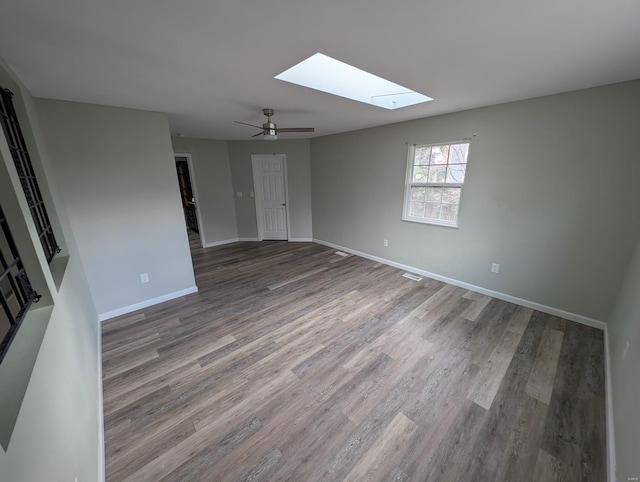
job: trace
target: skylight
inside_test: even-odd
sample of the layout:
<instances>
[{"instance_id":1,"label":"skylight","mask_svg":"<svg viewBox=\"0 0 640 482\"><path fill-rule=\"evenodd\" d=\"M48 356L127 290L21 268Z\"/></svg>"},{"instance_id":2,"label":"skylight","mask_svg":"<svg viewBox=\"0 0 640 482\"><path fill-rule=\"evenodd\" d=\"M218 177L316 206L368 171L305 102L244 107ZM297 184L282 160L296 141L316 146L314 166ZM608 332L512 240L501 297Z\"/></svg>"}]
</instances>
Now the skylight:
<instances>
[{"instance_id":1,"label":"skylight","mask_svg":"<svg viewBox=\"0 0 640 482\"><path fill-rule=\"evenodd\" d=\"M301 62L278 75L274 78L324 92L392 110L434 100L429 97L337 60L320 53L316 54Z\"/></svg>"}]
</instances>

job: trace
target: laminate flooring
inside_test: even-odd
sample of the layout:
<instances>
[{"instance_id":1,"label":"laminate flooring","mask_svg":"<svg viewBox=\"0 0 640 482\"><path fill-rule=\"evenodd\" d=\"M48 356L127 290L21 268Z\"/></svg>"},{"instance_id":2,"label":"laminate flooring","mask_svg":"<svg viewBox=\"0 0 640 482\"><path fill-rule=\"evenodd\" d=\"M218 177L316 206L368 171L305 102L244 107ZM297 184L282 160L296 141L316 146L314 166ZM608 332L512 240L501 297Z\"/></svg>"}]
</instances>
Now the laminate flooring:
<instances>
[{"instance_id":1,"label":"laminate flooring","mask_svg":"<svg viewBox=\"0 0 640 482\"><path fill-rule=\"evenodd\" d=\"M403 277L400 270L352 255L341 257L333 249L313 243L242 242L202 250L191 235L193 260L199 292L103 323L103 375L107 481L354 481L373 480L396 481L606 481L604 369L602 331L427 278L417 282Z\"/></svg>"}]
</instances>

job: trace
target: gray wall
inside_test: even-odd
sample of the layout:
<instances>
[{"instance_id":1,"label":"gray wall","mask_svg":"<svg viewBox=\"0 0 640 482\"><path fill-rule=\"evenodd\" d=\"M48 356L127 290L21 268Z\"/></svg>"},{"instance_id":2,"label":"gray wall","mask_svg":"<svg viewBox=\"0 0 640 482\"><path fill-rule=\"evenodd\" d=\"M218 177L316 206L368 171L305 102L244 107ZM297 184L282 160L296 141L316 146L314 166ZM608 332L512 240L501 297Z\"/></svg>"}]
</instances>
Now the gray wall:
<instances>
[{"instance_id":1,"label":"gray wall","mask_svg":"<svg viewBox=\"0 0 640 482\"><path fill-rule=\"evenodd\" d=\"M99 422L102 417L102 407L99 403L99 394L101 390L100 371L98 364L99 339L98 334L99 326L78 252L70 249L70 258L61 287L57 294L52 315L36 361L7 452L0 451L0 478L1 482L72 481L77 476L79 480L93 481L97 479L102 462Z\"/></svg>"},{"instance_id":2,"label":"gray wall","mask_svg":"<svg viewBox=\"0 0 640 482\"><path fill-rule=\"evenodd\" d=\"M200 230L204 246L237 238L236 216L227 143L223 141L177 137L172 137L173 152L191 154L193 168L191 174L197 194L198 206L201 222Z\"/></svg>"},{"instance_id":3,"label":"gray wall","mask_svg":"<svg viewBox=\"0 0 640 482\"><path fill-rule=\"evenodd\" d=\"M166 114L61 101L36 99L45 139L84 265L97 312L102 314L195 287L195 283ZM140 273L148 273L151 282L141 285Z\"/></svg>"},{"instance_id":4,"label":"gray wall","mask_svg":"<svg viewBox=\"0 0 640 482\"><path fill-rule=\"evenodd\" d=\"M290 219L290 239L310 239L312 235L312 229L310 183L310 159L309 140L279 140L275 141L228 141L228 145L233 183L233 193L243 192L243 198L235 197L238 234L240 238L257 238L255 199L248 194L254 190L251 158L251 154L286 154L287 166L288 192L289 196L288 203Z\"/></svg>"},{"instance_id":5,"label":"gray wall","mask_svg":"<svg viewBox=\"0 0 640 482\"><path fill-rule=\"evenodd\" d=\"M618 299L611 314L608 327L611 364L615 436L616 442L618 480L625 481L640 475L640 464L638 449L640 445L640 417L638 417L638 406L640 398L640 385L638 371L640 364L640 243L639 241L629 268Z\"/></svg>"},{"instance_id":6,"label":"gray wall","mask_svg":"<svg viewBox=\"0 0 640 482\"><path fill-rule=\"evenodd\" d=\"M53 220L58 240L69 257L64 275L58 275L58 285L53 280L46 263L36 267L46 277L52 312L7 451L0 450L0 481L27 482L46 480L73 481L76 476L79 481L90 481L98 479L101 466L101 442L99 424L102 415L99 399L101 388L98 363L99 343L97 316L88 288L84 269L66 211L53 175L49 157L40 135L40 126L32 96L14 79L14 85L8 86L6 80L13 77L4 63L0 58L0 82L16 92L16 103L19 111L24 110L27 115L20 118L38 174L39 183L44 192L49 213ZM25 251L26 243L21 243L21 254ZM6 357L12 355L13 345ZM23 219L29 225L29 219Z\"/></svg>"},{"instance_id":7,"label":"gray wall","mask_svg":"<svg viewBox=\"0 0 640 482\"><path fill-rule=\"evenodd\" d=\"M606 320L640 232L638 209L640 205L640 165L637 161L637 131L640 124L640 80L610 86L489 107L310 140L314 238L354 249L478 286L598 320ZM459 140L474 134L458 229L401 221L408 143L429 143ZM501 263L500 274L490 273L492 262ZM383 248L383 238L389 239L389 248Z\"/></svg>"}]
</instances>

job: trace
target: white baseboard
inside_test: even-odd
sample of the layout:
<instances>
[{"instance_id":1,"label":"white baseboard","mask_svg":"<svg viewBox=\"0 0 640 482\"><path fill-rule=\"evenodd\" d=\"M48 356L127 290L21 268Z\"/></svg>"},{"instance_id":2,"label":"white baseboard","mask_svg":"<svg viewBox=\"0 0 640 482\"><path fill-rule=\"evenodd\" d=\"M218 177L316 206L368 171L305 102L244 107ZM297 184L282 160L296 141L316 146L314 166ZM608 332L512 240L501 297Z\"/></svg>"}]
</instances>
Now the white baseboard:
<instances>
[{"instance_id":1,"label":"white baseboard","mask_svg":"<svg viewBox=\"0 0 640 482\"><path fill-rule=\"evenodd\" d=\"M104 419L103 397L102 368L102 335L101 326L97 326L98 334L97 339L98 343L97 350L97 361L98 391L98 475L98 482L104 482L106 477L105 466L105 442Z\"/></svg>"},{"instance_id":2,"label":"white baseboard","mask_svg":"<svg viewBox=\"0 0 640 482\"><path fill-rule=\"evenodd\" d=\"M203 248L207 248L217 246L234 243L235 242L239 241L239 238L234 238L230 239L211 242L203 245Z\"/></svg>"},{"instance_id":3,"label":"white baseboard","mask_svg":"<svg viewBox=\"0 0 640 482\"><path fill-rule=\"evenodd\" d=\"M605 379L606 413L606 438L607 456L608 482L616 482L616 462L615 447L614 428L613 405L612 385L611 364L611 357L609 341L608 327L605 327Z\"/></svg>"},{"instance_id":4,"label":"white baseboard","mask_svg":"<svg viewBox=\"0 0 640 482\"><path fill-rule=\"evenodd\" d=\"M202 248L207 248L229 244L237 242L248 242L261 241L256 237L244 237L240 238L235 238L207 243ZM286 241L291 242L312 242L315 241L311 238L290 238Z\"/></svg>"},{"instance_id":5,"label":"white baseboard","mask_svg":"<svg viewBox=\"0 0 640 482\"><path fill-rule=\"evenodd\" d=\"M98 315L100 322L126 314L151 306L190 294L197 292L198 290L197 285L189 288L150 299L141 302L104 313Z\"/></svg>"},{"instance_id":6,"label":"white baseboard","mask_svg":"<svg viewBox=\"0 0 640 482\"><path fill-rule=\"evenodd\" d=\"M598 320L545 305L492 290L454 279L443 276L417 268L355 250L339 245L314 238L313 241L320 244L347 252L378 262L427 277L441 281L470 290L484 294L492 297L523 306L572 321L602 330L606 330L606 323Z\"/></svg>"},{"instance_id":7,"label":"white baseboard","mask_svg":"<svg viewBox=\"0 0 640 482\"><path fill-rule=\"evenodd\" d=\"M260 240L256 237L244 237L240 238L233 238L225 240L211 242L203 245L203 248L207 248L224 245L233 243L237 242L254 241L258 241Z\"/></svg>"}]
</instances>

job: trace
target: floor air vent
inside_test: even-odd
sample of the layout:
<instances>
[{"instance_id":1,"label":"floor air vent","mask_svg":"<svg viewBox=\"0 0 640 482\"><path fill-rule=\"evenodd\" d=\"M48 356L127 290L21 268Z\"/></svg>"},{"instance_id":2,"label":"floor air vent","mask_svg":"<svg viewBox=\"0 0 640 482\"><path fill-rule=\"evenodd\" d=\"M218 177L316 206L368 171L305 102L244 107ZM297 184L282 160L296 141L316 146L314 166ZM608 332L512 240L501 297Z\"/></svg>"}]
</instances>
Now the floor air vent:
<instances>
[{"instance_id":1,"label":"floor air vent","mask_svg":"<svg viewBox=\"0 0 640 482\"><path fill-rule=\"evenodd\" d=\"M341 251L336 251L335 254L342 257L347 257L348 255L349 254Z\"/></svg>"},{"instance_id":2,"label":"floor air vent","mask_svg":"<svg viewBox=\"0 0 640 482\"><path fill-rule=\"evenodd\" d=\"M421 281L422 279L422 277L409 273L404 273L402 276L409 279L416 281Z\"/></svg>"}]
</instances>

